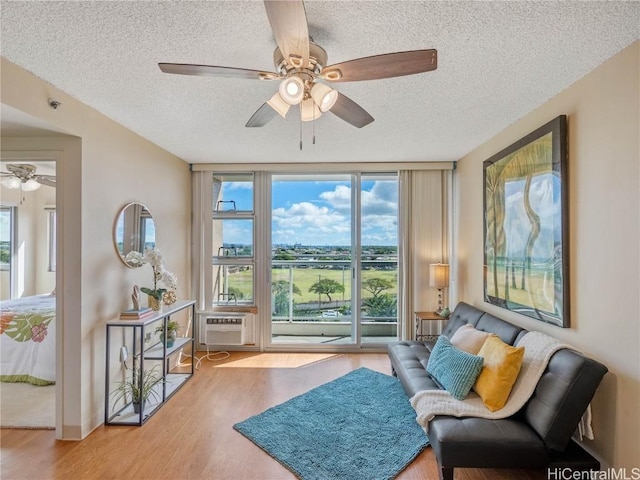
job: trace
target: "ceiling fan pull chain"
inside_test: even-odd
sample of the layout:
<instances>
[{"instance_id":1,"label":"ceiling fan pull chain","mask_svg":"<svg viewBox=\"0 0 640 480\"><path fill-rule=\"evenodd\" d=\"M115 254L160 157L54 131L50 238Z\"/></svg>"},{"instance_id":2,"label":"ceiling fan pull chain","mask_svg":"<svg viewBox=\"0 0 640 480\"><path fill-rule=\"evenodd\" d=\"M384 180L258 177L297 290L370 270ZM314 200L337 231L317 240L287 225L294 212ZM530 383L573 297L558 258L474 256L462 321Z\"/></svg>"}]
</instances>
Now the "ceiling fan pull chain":
<instances>
[{"instance_id":1,"label":"ceiling fan pull chain","mask_svg":"<svg viewBox=\"0 0 640 480\"><path fill-rule=\"evenodd\" d=\"M300 144L299 146L301 152L303 148L302 133L302 116L300 116L300 128L299 133ZM300 103L300 110L302 113L302 108Z\"/></svg>"}]
</instances>

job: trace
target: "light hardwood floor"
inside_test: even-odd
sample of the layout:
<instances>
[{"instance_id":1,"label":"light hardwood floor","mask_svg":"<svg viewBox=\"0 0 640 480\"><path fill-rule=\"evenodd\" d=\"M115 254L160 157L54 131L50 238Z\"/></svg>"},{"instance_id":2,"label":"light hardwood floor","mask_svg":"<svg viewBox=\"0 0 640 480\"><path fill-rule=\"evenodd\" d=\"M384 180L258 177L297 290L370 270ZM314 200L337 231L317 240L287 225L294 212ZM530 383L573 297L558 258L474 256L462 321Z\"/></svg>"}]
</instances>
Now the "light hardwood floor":
<instances>
[{"instance_id":1,"label":"light hardwood floor","mask_svg":"<svg viewBox=\"0 0 640 480\"><path fill-rule=\"evenodd\" d=\"M386 354L237 353L225 360L217 362L203 361L195 376L161 409L142 427L101 426L81 442L56 441L53 431L4 429L0 432L1 452L0 476L3 480L46 479L84 480L89 479L164 479L265 480L296 479L293 474L231 427L235 423L363 366L390 375L390 365ZM546 480L546 472L519 470L458 469L455 480L504 480L509 479ZM399 475L398 480L429 480L438 478L436 463L431 447L427 449Z\"/></svg>"}]
</instances>

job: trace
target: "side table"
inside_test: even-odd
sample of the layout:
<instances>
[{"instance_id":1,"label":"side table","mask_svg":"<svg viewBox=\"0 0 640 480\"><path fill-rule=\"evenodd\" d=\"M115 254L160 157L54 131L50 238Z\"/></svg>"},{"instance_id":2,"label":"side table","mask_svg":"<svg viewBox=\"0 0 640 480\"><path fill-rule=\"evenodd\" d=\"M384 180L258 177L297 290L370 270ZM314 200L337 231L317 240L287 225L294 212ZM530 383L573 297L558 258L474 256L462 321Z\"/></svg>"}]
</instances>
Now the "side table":
<instances>
[{"instance_id":1,"label":"side table","mask_svg":"<svg viewBox=\"0 0 640 480\"><path fill-rule=\"evenodd\" d=\"M430 323L428 329L428 333L425 333L424 322L431 322L438 321L437 325L439 333L444 327L444 322L446 322L447 318L441 316L435 312L429 311L424 312L414 312L416 327L416 332L415 336L416 340L436 340L439 334L432 334L432 327L433 323Z\"/></svg>"}]
</instances>

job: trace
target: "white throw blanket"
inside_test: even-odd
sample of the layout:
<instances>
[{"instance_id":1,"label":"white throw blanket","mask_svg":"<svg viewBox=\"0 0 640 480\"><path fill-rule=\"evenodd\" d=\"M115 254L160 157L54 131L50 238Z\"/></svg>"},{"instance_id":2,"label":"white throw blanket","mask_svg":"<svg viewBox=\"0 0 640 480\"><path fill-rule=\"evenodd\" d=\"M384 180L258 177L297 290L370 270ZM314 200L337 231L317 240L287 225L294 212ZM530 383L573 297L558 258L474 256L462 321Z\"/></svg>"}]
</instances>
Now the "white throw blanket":
<instances>
[{"instance_id":1,"label":"white throw blanket","mask_svg":"<svg viewBox=\"0 0 640 480\"><path fill-rule=\"evenodd\" d=\"M521 370L509 396L507 403L502 409L492 412L487 409L478 395L473 391L462 401L455 399L447 390L427 390L417 392L411 399L411 404L416 411L418 423L427 431L429 421L437 415L445 415L459 417L477 417L491 419L498 419L510 417L519 411L530 398L552 355L557 351L563 348L570 348L569 346L541 332L528 332L521 339L517 346L525 346L524 355Z\"/></svg>"}]
</instances>

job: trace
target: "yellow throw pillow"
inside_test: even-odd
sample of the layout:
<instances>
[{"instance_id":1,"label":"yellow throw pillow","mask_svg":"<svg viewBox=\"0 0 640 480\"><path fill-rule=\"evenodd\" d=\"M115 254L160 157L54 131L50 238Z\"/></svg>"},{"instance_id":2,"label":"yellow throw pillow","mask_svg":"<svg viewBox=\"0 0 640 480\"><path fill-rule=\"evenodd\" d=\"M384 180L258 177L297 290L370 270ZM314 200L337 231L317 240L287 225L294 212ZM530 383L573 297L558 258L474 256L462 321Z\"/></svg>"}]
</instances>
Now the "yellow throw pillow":
<instances>
[{"instance_id":1,"label":"yellow throw pillow","mask_svg":"<svg viewBox=\"0 0 640 480\"><path fill-rule=\"evenodd\" d=\"M456 348L472 354L477 355L487 338L491 335L490 333L478 330L472 324L466 324L458 328L451 338L451 342Z\"/></svg>"},{"instance_id":2,"label":"yellow throw pillow","mask_svg":"<svg viewBox=\"0 0 640 480\"><path fill-rule=\"evenodd\" d=\"M512 388L517 378L521 368L524 352L524 347L514 347L505 343L496 335L490 335L477 354L484 358L483 368L474 385L473 389L482 399L486 407L493 412L503 408L506 403Z\"/></svg>"}]
</instances>

